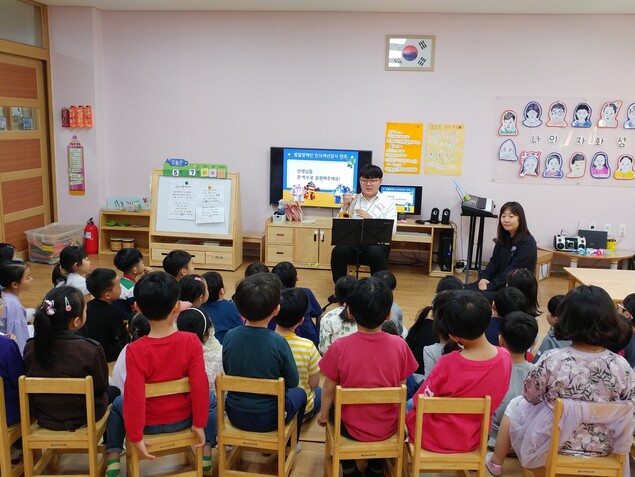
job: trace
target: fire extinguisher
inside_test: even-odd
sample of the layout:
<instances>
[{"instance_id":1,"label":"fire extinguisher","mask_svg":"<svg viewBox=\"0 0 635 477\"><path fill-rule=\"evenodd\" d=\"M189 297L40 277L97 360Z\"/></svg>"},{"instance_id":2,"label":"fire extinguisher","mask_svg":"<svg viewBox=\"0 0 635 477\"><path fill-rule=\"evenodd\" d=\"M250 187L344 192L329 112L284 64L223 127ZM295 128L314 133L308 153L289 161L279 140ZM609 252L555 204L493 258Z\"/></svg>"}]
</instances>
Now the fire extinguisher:
<instances>
[{"instance_id":1,"label":"fire extinguisher","mask_svg":"<svg viewBox=\"0 0 635 477\"><path fill-rule=\"evenodd\" d=\"M84 229L84 247L88 254L94 254L98 253L98 228L94 223L93 218L90 218L87 223Z\"/></svg>"}]
</instances>

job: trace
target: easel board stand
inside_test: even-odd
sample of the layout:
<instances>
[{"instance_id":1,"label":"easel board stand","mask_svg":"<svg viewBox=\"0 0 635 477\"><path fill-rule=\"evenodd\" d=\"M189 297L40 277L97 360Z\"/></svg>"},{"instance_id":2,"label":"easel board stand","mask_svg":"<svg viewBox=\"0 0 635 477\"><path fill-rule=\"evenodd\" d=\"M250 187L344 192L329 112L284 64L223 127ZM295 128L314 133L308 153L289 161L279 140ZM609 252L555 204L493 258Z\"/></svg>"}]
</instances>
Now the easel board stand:
<instances>
[{"instance_id":1,"label":"easel board stand","mask_svg":"<svg viewBox=\"0 0 635 477\"><path fill-rule=\"evenodd\" d=\"M390 245L392 237L393 223L393 219L367 219L333 218L332 241L332 245L336 246L340 245L352 246L356 248L356 279L359 274L360 259L362 248L371 245Z\"/></svg>"}]
</instances>

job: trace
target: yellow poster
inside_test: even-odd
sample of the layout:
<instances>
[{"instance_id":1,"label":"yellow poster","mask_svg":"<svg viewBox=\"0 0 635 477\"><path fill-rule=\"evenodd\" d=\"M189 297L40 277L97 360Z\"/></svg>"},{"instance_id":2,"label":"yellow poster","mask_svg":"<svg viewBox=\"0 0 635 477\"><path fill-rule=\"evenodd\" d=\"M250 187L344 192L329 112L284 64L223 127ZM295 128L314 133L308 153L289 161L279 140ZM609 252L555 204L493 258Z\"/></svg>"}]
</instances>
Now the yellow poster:
<instances>
[{"instance_id":1,"label":"yellow poster","mask_svg":"<svg viewBox=\"0 0 635 477\"><path fill-rule=\"evenodd\" d=\"M397 123L389 122L386 126L386 133L384 163L384 172L388 173L411 174L420 174L420 169L423 133L424 123Z\"/></svg>"},{"instance_id":2,"label":"yellow poster","mask_svg":"<svg viewBox=\"0 0 635 477\"><path fill-rule=\"evenodd\" d=\"M461 124L429 124L428 128L424 171L426 175L449 175L456 176L461 175L464 144L464 133L465 127Z\"/></svg>"}]
</instances>

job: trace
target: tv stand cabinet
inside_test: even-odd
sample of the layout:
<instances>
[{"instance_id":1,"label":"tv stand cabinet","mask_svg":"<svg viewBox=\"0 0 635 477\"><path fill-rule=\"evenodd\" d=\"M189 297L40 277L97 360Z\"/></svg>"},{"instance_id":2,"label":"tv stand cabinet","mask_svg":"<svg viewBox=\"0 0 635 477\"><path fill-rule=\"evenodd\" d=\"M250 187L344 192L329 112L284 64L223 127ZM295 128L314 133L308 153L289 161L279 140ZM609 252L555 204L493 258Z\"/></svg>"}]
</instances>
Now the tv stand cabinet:
<instances>
[{"instance_id":1,"label":"tv stand cabinet","mask_svg":"<svg viewBox=\"0 0 635 477\"><path fill-rule=\"evenodd\" d=\"M265 264L271 267L282 261L292 262L297 268L309 268L330 270L330 258L333 247L331 243L332 231L332 217L305 217L304 222L290 222L274 223L271 218L267 219L265 225ZM435 277L441 277L454 274L454 252L456 241L456 230L453 225L435 224L416 224L412 219L397 222L397 231L393 236L391 244L391 252L421 252L427 254L428 258L424 271L429 275ZM450 270L441 270L437 261L432 258L438 251L441 235L445 233L452 233L452 257Z\"/></svg>"}]
</instances>

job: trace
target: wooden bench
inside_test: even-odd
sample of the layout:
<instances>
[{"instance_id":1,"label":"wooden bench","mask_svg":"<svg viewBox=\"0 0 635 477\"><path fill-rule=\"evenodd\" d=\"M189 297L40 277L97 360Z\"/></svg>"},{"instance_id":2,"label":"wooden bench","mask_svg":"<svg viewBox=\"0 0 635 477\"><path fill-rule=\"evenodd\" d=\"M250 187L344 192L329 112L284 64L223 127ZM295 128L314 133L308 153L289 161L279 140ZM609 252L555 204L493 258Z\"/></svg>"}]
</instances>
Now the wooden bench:
<instances>
[{"instance_id":1,"label":"wooden bench","mask_svg":"<svg viewBox=\"0 0 635 477\"><path fill-rule=\"evenodd\" d=\"M257 244L259 249L259 261L264 263L265 256L264 258L265 252L265 235L263 234L253 233L255 234L243 234L243 244L248 243ZM244 257L244 251L243 253L243 259Z\"/></svg>"},{"instance_id":2,"label":"wooden bench","mask_svg":"<svg viewBox=\"0 0 635 477\"><path fill-rule=\"evenodd\" d=\"M537 281L548 278L550 275L552 266L553 252L538 249L537 254L537 260L535 270L535 277ZM541 274L541 271L543 264L546 268L546 272Z\"/></svg>"}]
</instances>

